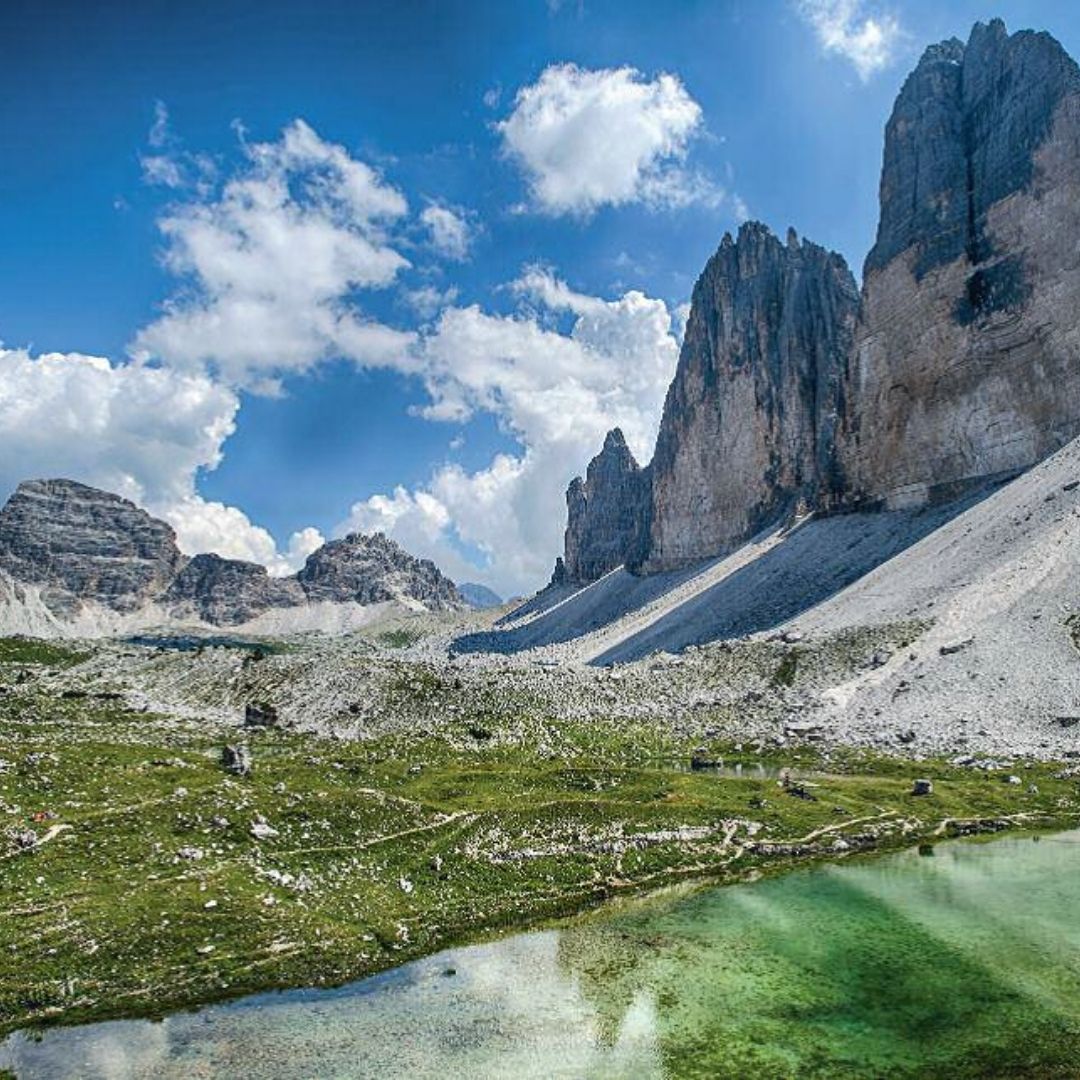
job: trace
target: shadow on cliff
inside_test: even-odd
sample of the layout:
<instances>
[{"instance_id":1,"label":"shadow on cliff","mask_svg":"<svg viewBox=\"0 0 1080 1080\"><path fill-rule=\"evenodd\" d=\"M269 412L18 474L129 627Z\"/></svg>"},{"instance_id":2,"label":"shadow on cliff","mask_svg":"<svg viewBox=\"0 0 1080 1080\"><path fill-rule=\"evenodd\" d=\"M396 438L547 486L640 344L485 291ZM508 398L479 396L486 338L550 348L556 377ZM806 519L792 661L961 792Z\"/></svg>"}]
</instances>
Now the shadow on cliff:
<instances>
[{"instance_id":1,"label":"shadow on cliff","mask_svg":"<svg viewBox=\"0 0 1080 1080\"><path fill-rule=\"evenodd\" d=\"M494 630L461 636L451 644L455 653L489 652L511 653L583 639L578 657L598 665L635 660L658 650L675 652L692 645L769 630L818 605L917 542L990 494L995 488L989 486L949 504L906 511L852 513L810 520L791 530L763 535L730 555L671 572L638 577L621 568L583 588L551 587L504 618Z\"/></svg>"}]
</instances>

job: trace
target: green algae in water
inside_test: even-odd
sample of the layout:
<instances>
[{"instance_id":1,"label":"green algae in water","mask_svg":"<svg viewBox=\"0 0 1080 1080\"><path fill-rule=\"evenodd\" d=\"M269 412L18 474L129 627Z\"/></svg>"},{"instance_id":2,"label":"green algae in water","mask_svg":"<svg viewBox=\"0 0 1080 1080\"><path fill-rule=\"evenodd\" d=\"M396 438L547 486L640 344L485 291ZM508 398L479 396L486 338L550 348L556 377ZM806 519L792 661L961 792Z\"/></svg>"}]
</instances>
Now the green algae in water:
<instances>
[{"instance_id":1,"label":"green algae in water","mask_svg":"<svg viewBox=\"0 0 1080 1080\"><path fill-rule=\"evenodd\" d=\"M674 893L618 905L559 930L518 935L480 946L452 950L340 989L263 995L158 1022L124 1021L45 1031L39 1041L17 1034L0 1047L0 1065L22 1078L210 1077L463 1077L710 1078L1077 1077L1080 1065L1080 831L1049 836L940 844L929 854L912 852L687 895Z\"/></svg>"}]
</instances>

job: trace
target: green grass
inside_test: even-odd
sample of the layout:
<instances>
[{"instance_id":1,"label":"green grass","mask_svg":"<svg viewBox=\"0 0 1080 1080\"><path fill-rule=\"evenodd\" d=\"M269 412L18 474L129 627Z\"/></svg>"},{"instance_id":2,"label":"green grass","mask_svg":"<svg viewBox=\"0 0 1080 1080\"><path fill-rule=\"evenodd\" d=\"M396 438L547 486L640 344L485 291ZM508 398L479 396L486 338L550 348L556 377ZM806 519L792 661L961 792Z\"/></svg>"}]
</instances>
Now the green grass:
<instances>
[{"instance_id":1,"label":"green grass","mask_svg":"<svg viewBox=\"0 0 1080 1080\"><path fill-rule=\"evenodd\" d=\"M0 664L21 664L42 665L54 667L69 667L81 662L87 658L87 654L78 652L53 643L34 638L20 637L0 637Z\"/></svg>"},{"instance_id":2,"label":"green grass","mask_svg":"<svg viewBox=\"0 0 1080 1080\"><path fill-rule=\"evenodd\" d=\"M782 658L771 679L772 685L777 686L791 687L795 682L798 670L798 653L794 649Z\"/></svg>"},{"instance_id":3,"label":"green grass","mask_svg":"<svg viewBox=\"0 0 1080 1080\"><path fill-rule=\"evenodd\" d=\"M447 946L577 911L613 896L682 880L728 880L835 854L832 844L841 836L853 850L883 849L957 831L946 819L1034 824L1064 820L1080 809L1075 780L1056 779L1051 766L1013 767L1025 780L1021 787L1004 784L1002 776L855 754L831 758L825 774L808 778L812 801L794 797L772 780L689 772L686 766L696 741L628 722L548 723L539 741L522 739L511 721L490 715L465 714L440 733L345 742L279 731L247 733L256 765L250 778L230 777L220 766L221 747L241 736L237 729L134 712L91 698L61 698L26 689L0 698L0 1031L26 1025L159 1012L275 986L342 982ZM815 750L803 747L765 760L808 770L819 764ZM914 775L931 775L936 791L924 799L909 795ZM20 850L16 836L30 828L44 841L28 853ZM734 746L714 739L709 752L738 761ZM250 832L259 815L277 832L261 840ZM733 821L755 822L754 836L740 824L734 844L724 841ZM432 692L422 677L411 692Z\"/></svg>"},{"instance_id":4,"label":"green grass","mask_svg":"<svg viewBox=\"0 0 1080 1080\"><path fill-rule=\"evenodd\" d=\"M423 631L417 629L401 628L396 628L383 631L375 635L375 640L384 647L398 649L406 648L420 641L425 635Z\"/></svg>"}]
</instances>

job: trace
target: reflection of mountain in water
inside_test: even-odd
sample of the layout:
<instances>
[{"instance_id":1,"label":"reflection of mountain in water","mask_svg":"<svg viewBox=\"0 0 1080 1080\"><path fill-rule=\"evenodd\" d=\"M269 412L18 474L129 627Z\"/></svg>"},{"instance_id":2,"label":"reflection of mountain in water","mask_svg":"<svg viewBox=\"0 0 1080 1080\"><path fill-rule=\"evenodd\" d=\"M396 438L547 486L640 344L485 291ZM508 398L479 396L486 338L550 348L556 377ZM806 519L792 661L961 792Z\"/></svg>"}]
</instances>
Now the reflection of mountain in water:
<instances>
[{"instance_id":1,"label":"reflection of mountain in water","mask_svg":"<svg viewBox=\"0 0 1080 1080\"><path fill-rule=\"evenodd\" d=\"M559 963L595 1011L598 1037L611 1046L643 1000L651 1001L666 1076L783 1077L950 1076L1066 1076L1080 1052L1080 933L1069 913L1080 898L1079 835L1070 844L1029 838L986 845L944 845L932 860L912 853L864 865L820 870L751 885L710 891L681 902L628 907L613 919L577 925L559 935Z\"/></svg>"}]
</instances>

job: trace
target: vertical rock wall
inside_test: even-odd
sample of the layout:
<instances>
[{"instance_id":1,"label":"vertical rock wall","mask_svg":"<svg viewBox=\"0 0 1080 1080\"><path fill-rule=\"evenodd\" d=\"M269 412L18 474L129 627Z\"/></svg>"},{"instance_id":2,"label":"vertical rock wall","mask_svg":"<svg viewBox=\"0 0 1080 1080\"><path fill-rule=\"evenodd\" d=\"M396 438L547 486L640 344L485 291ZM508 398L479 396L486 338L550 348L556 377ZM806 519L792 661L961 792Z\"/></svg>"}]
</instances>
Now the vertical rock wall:
<instances>
[{"instance_id":1,"label":"vertical rock wall","mask_svg":"<svg viewBox=\"0 0 1080 1080\"><path fill-rule=\"evenodd\" d=\"M866 261L861 315L850 379L842 459L852 500L901 505L918 504L996 474L1015 472L1036 462L1080 432L1080 71L1052 36L1026 31L1009 36L1001 20L975 26L966 46L955 39L929 48L905 83L887 126L881 186L881 219L876 243Z\"/></svg>"},{"instance_id":2,"label":"vertical rock wall","mask_svg":"<svg viewBox=\"0 0 1080 1080\"><path fill-rule=\"evenodd\" d=\"M1001 20L975 26L966 45L955 38L930 47L903 86L887 125L881 182L881 216L876 242L866 261L861 299L843 259L790 234L785 245L758 223L743 225L736 240L727 235L697 283L679 365L667 397L654 460L644 471L609 447L571 487L564 575L575 582L592 580L621 562L650 571L669 568L725 552L795 507L906 506L954 495L976 482L1029 467L1080 433L1080 69L1049 34L1024 31L1010 36Z\"/></svg>"},{"instance_id":3,"label":"vertical rock wall","mask_svg":"<svg viewBox=\"0 0 1080 1080\"><path fill-rule=\"evenodd\" d=\"M650 476L637 463L627 445L621 431L617 428L608 433L602 450L589 464L585 479L575 478L567 492L568 525L566 530L562 580L571 583L583 583L595 580L612 569L624 564L638 566L644 557L648 531Z\"/></svg>"},{"instance_id":4,"label":"vertical rock wall","mask_svg":"<svg viewBox=\"0 0 1080 1080\"><path fill-rule=\"evenodd\" d=\"M747 223L734 240L727 235L696 284L679 364L665 404L652 470L651 516L647 568L669 568L723 551L803 501L814 506L842 487L834 453L836 428L842 411L845 367L851 351L858 298L855 282L843 258L790 233L785 244L759 223Z\"/></svg>"}]
</instances>

